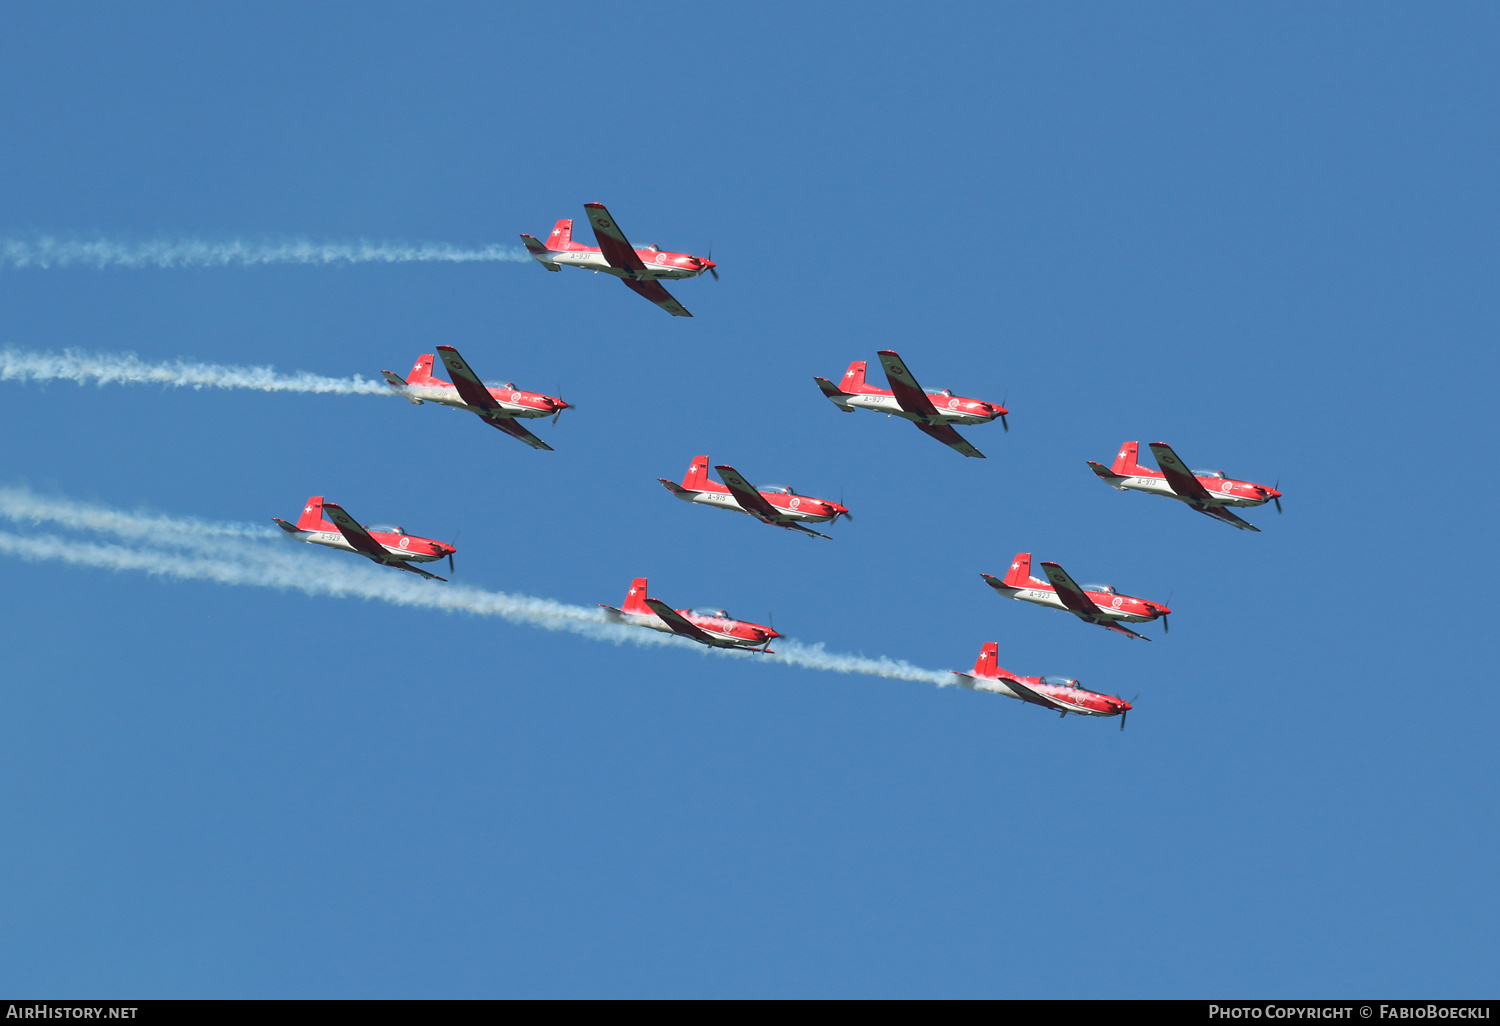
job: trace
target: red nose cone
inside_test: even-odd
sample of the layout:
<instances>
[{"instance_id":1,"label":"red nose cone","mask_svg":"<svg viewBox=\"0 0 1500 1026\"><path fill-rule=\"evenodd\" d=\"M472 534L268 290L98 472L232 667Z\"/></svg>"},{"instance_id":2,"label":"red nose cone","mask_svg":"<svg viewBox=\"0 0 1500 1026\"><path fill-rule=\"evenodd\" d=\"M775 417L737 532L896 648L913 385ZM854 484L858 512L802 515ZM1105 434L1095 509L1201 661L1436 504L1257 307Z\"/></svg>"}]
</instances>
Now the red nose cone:
<instances>
[{"instance_id":1,"label":"red nose cone","mask_svg":"<svg viewBox=\"0 0 1500 1026\"><path fill-rule=\"evenodd\" d=\"M1134 707L1130 703L1123 700L1117 700L1116 705L1118 709L1121 713L1126 712Z\"/></svg>"},{"instance_id":2,"label":"red nose cone","mask_svg":"<svg viewBox=\"0 0 1500 1026\"><path fill-rule=\"evenodd\" d=\"M1163 605L1155 603L1151 603L1150 605L1157 615L1165 616L1170 614L1171 610Z\"/></svg>"}]
</instances>

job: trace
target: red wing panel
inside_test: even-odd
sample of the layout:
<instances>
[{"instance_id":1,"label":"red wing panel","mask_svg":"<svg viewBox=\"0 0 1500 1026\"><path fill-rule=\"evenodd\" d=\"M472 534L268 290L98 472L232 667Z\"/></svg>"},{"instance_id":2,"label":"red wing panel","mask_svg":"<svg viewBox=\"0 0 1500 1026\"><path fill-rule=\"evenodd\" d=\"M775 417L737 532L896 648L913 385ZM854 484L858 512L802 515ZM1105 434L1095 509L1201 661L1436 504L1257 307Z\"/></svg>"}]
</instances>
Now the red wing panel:
<instances>
[{"instance_id":1,"label":"red wing panel","mask_svg":"<svg viewBox=\"0 0 1500 1026\"><path fill-rule=\"evenodd\" d=\"M903 410L913 414L936 415L937 410L895 351L880 351L878 355L895 398Z\"/></svg>"},{"instance_id":2,"label":"red wing panel","mask_svg":"<svg viewBox=\"0 0 1500 1026\"><path fill-rule=\"evenodd\" d=\"M1013 678L999 677L998 679L1025 701L1041 705L1048 708L1066 711L1069 707L1061 704L1046 696L1030 688Z\"/></svg>"},{"instance_id":3,"label":"red wing panel","mask_svg":"<svg viewBox=\"0 0 1500 1026\"><path fill-rule=\"evenodd\" d=\"M338 505L325 502L323 506L324 515L339 531L355 550L363 554L385 561L390 558L389 553L345 511Z\"/></svg>"},{"instance_id":4,"label":"red wing panel","mask_svg":"<svg viewBox=\"0 0 1500 1026\"><path fill-rule=\"evenodd\" d=\"M411 565L403 561L393 561L385 565L393 566L398 569L414 573L428 579L437 580L446 582L447 579L434 574Z\"/></svg>"},{"instance_id":5,"label":"red wing panel","mask_svg":"<svg viewBox=\"0 0 1500 1026\"><path fill-rule=\"evenodd\" d=\"M1226 508L1218 506L1210 506L1208 507L1198 507L1200 512L1230 524L1240 529L1253 531L1259 533L1260 529L1244 520Z\"/></svg>"},{"instance_id":6,"label":"red wing panel","mask_svg":"<svg viewBox=\"0 0 1500 1026\"><path fill-rule=\"evenodd\" d=\"M611 266L625 270L645 271L645 265L618 227L603 204L587 203L585 207L603 256Z\"/></svg>"},{"instance_id":7,"label":"red wing panel","mask_svg":"<svg viewBox=\"0 0 1500 1026\"><path fill-rule=\"evenodd\" d=\"M731 466L722 465L714 467L729 490L741 507L755 515L774 523L783 519L784 515L771 504Z\"/></svg>"},{"instance_id":8,"label":"red wing panel","mask_svg":"<svg viewBox=\"0 0 1500 1026\"><path fill-rule=\"evenodd\" d=\"M1076 614L1090 618L1102 617L1101 611L1076 582L1057 563L1043 562L1041 566L1059 598L1066 608Z\"/></svg>"},{"instance_id":9,"label":"red wing panel","mask_svg":"<svg viewBox=\"0 0 1500 1026\"><path fill-rule=\"evenodd\" d=\"M1150 448L1158 463L1169 485L1178 495L1208 502L1213 498L1204 486L1195 478L1168 444L1159 442L1150 444Z\"/></svg>"},{"instance_id":10,"label":"red wing panel","mask_svg":"<svg viewBox=\"0 0 1500 1026\"><path fill-rule=\"evenodd\" d=\"M466 404L484 409L497 409L499 404L457 351L452 346L438 346L437 349L454 385Z\"/></svg>"},{"instance_id":11,"label":"red wing panel","mask_svg":"<svg viewBox=\"0 0 1500 1026\"><path fill-rule=\"evenodd\" d=\"M646 598L644 603L676 634L704 644L717 645L716 640L658 599Z\"/></svg>"},{"instance_id":12,"label":"red wing panel","mask_svg":"<svg viewBox=\"0 0 1500 1026\"><path fill-rule=\"evenodd\" d=\"M536 449L552 451L552 447L525 428L512 418L500 417L483 417L484 421L494 427Z\"/></svg>"},{"instance_id":13,"label":"red wing panel","mask_svg":"<svg viewBox=\"0 0 1500 1026\"><path fill-rule=\"evenodd\" d=\"M685 317L692 317L691 313L679 302L657 281L637 281L629 279L621 279L626 286L659 306L674 316Z\"/></svg>"},{"instance_id":14,"label":"red wing panel","mask_svg":"<svg viewBox=\"0 0 1500 1026\"><path fill-rule=\"evenodd\" d=\"M925 433L949 446L967 457L984 458L984 454L965 439L950 425L929 425L914 421L915 426Z\"/></svg>"},{"instance_id":15,"label":"red wing panel","mask_svg":"<svg viewBox=\"0 0 1500 1026\"><path fill-rule=\"evenodd\" d=\"M1151 641L1151 639L1130 629L1115 621L1098 621L1099 625L1128 636L1135 639Z\"/></svg>"}]
</instances>

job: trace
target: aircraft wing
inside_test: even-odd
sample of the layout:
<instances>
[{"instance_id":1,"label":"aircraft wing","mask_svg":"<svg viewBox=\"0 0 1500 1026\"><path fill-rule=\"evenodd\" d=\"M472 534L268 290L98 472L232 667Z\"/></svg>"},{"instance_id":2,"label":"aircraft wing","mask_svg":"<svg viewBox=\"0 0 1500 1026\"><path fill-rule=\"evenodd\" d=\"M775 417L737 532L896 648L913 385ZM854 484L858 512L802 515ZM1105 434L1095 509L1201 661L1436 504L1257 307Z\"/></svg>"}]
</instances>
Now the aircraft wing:
<instances>
[{"instance_id":1,"label":"aircraft wing","mask_svg":"<svg viewBox=\"0 0 1500 1026\"><path fill-rule=\"evenodd\" d=\"M731 466L721 465L715 467L721 478L741 507L752 514L770 523L780 523L784 517L783 513L772 505Z\"/></svg>"},{"instance_id":2,"label":"aircraft wing","mask_svg":"<svg viewBox=\"0 0 1500 1026\"><path fill-rule=\"evenodd\" d=\"M436 348L448 372L457 391L466 404L487 410L499 408L499 404L453 346L437 346Z\"/></svg>"},{"instance_id":3,"label":"aircraft wing","mask_svg":"<svg viewBox=\"0 0 1500 1026\"><path fill-rule=\"evenodd\" d=\"M1063 605L1070 611L1090 619L1103 616L1102 612L1083 590L1059 564L1042 561L1041 566Z\"/></svg>"},{"instance_id":4,"label":"aircraft wing","mask_svg":"<svg viewBox=\"0 0 1500 1026\"><path fill-rule=\"evenodd\" d=\"M1150 443L1150 447L1168 483L1175 493L1183 497L1209 503L1213 502L1213 497L1202 484L1193 475L1167 443L1155 442Z\"/></svg>"},{"instance_id":5,"label":"aircraft wing","mask_svg":"<svg viewBox=\"0 0 1500 1026\"><path fill-rule=\"evenodd\" d=\"M936 408L906 367L898 354L893 351L879 351L878 355L895 398L902 409L909 413L933 416L937 414Z\"/></svg>"},{"instance_id":6,"label":"aircraft wing","mask_svg":"<svg viewBox=\"0 0 1500 1026\"><path fill-rule=\"evenodd\" d=\"M646 266L616 224L604 205L599 203L586 203L585 208L600 247L601 253L610 265L622 270L645 271Z\"/></svg>"},{"instance_id":7,"label":"aircraft wing","mask_svg":"<svg viewBox=\"0 0 1500 1026\"><path fill-rule=\"evenodd\" d=\"M384 564L395 568L420 575L428 579L437 580L447 582L447 579L434 574L411 565L403 561L394 561Z\"/></svg>"},{"instance_id":8,"label":"aircraft wing","mask_svg":"<svg viewBox=\"0 0 1500 1026\"><path fill-rule=\"evenodd\" d=\"M949 424L931 425L920 422L913 422L916 427L925 433L949 446L967 457L984 458L984 454L965 439Z\"/></svg>"},{"instance_id":9,"label":"aircraft wing","mask_svg":"<svg viewBox=\"0 0 1500 1026\"><path fill-rule=\"evenodd\" d=\"M514 418L484 416L483 420L490 425L536 449L552 451L552 447L517 422Z\"/></svg>"},{"instance_id":10,"label":"aircraft wing","mask_svg":"<svg viewBox=\"0 0 1500 1026\"><path fill-rule=\"evenodd\" d=\"M1024 701L1041 705L1046 708L1064 711L1069 711L1071 707L1060 703L1040 693L1012 678L1002 677L997 678Z\"/></svg>"},{"instance_id":11,"label":"aircraft wing","mask_svg":"<svg viewBox=\"0 0 1500 1026\"><path fill-rule=\"evenodd\" d=\"M683 317L693 317L691 313L656 280L639 281L626 278L622 280L625 285L662 308L674 316Z\"/></svg>"},{"instance_id":12,"label":"aircraft wing","mask_svg":"<svg viewBox=\"0 0 1500 1026\"><path fill-rule=\"evenodd\" d=\"M323 504L324 516L331 521L353 548L362 554L373 557L382 562L390 560L390 553L338 505L326 502Z\"/></svg>"},{"instance_id":13,"label":"aircraft wing","mask_svg":"<svg viewBox=\"0 0 1500 1026\"><path fill-rule=\"evenodd\" d=\"M704 644L717 645L716 639L709 635L658 599L646 598L645 604L676 634Z\"/></svg>"},{"instance_id":14,"label":"aircraft wing","mask_svg":"<svg viewBox=\"0 0 1500 1026\"><path fill-rule=\"evenodd\" d=\"M1220 506L1197 506L1198 511L1242 529L1259 533L1260 529L1239 517L1227 508Z\"/></svg>"}]
</instances>

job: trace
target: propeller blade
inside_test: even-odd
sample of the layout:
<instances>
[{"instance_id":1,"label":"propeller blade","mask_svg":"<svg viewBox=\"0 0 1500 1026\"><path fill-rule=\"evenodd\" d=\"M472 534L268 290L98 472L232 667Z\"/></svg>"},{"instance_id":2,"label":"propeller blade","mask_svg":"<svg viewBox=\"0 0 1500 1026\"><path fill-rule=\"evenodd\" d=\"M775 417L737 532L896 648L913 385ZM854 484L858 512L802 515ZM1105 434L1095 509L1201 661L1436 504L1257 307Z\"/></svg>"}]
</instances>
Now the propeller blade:
<instances>
[{"instance_id":1,"label":"propeller blade","mask_svg":"<svg viewBox=\"0 0 1500 1026\"><path fill-rule=\"evenodd\" d=\"M555 428L560 418L560 415L562 411L562 408L560 408L555 411L552 421Z\"/></svg>"},{"instance_id":2,"label":"propeller blade","mask_svg":"<svg viewBox=\"0 0 1500 1026\"><path fill-rule=\"evenodd\" d=\"M455 573L456 571L454 564L454 555L450 552L448 556L448 561L450 565L450 573Z\"/></svg>"},{"instance_id":3,"label":"propeller blade","mask_svg":"<svg viewBox=\"0 0 1500 1026\"><path fill-rule=\"evenodd\" d=\"M710 273L715 281L719 281L720 277L719 273L715 267L709 267Z\"/></svg>"},{"instance_id":4,"label":"propeller blade","mask_svg":"<svg viewBox=\"0 0 1500 1026\"><path fill-rule=\"evenodd\" d=\"M1006 415L1002 414L1000 418L1002 421L1002 425L1005 433L1008 433L1008 421Z\"/></svg>"},{"instance_id":5,"label":"propeller blade","mask_svg":"<svg viewBox=\"0 0 1500 1026\"><path fill-rule=\"evenodd\" d=\"M1279 514L1283 513L1280 497L1274 498L1274 502Z\"/></svg>"},{"instance_id":6,"label":"propeller blade","mask_svg":"<svg viewBox=\"0 0 1500 1026\"><path fill-rule=\"evenodd\" d=\"M1163 621L1164 633L1169 633L1169 616L1165 614L1162 616Z\"/></svg>"},{"instance_id":7,"label":"propeller blade","mask_svg":"<svg viewBox=\"0 0 1500 1026\"><path fill-rule=\"evenodd\" d=\"M1121 717L1120 730L1123 731L1125 727L1126 718L1128 714L1128 710L1121 712Z\"/></svg>"}]
</instances>

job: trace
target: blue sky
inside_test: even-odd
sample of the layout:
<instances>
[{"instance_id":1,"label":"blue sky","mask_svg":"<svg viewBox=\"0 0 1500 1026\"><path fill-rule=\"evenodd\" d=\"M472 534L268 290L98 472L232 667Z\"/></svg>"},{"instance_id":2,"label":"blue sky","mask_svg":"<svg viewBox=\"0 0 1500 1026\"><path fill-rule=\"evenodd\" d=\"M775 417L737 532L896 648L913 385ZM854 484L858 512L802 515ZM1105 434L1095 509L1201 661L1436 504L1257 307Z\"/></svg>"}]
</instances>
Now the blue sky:
<instances>
[{"instance_id":1,"label":"blue sky","mask_svg":"<svg viewBox=\"0 0 1500 1026\"><path fill-rule=\"evenodd\" d=\"M0 383L5 484L126 509L266 524L322 492L363 518L459 541L458 581L579 604L617 603L638 574L674 606L712 604L829 648L965 669L987 640L1016 673L1061 673L1138 701L1127 731L958 690L596 642L474 617L9 559L0 564L0 611L9 639L0 703L0 984L36 996L1483 996L1497 988L1495 640L1491 622L1497 107L1492 58L1500 17L1486 5L1149 5L522 9L267 5L230 11L164 4L145 9L13 8L0 15L0 236L508 243L604 200L636 244L714 254L724 276L672 287L696 318L673 320L607 278L518 264L0 271L0 346L84 349L368 377L451 343L481 372L577 402L536 453L463 416L372 398ZM895 420L837 413L811 383L887 347L900 351L924 384L1008 402L1012 425L967 432L989 460L965 460ZM1085 468L1129 439L1171 441L1187 462L1282 486L1287 513L1249 512L1265 533L1236 532L1171 502L1108 490ZM990 593L979 580L1021 550L1174 607L1172 635L1141 644ZM844 499L857 517L817 542L672 500L659 484L704 452L758 479Z\"/></svg>"}]
</instances>

